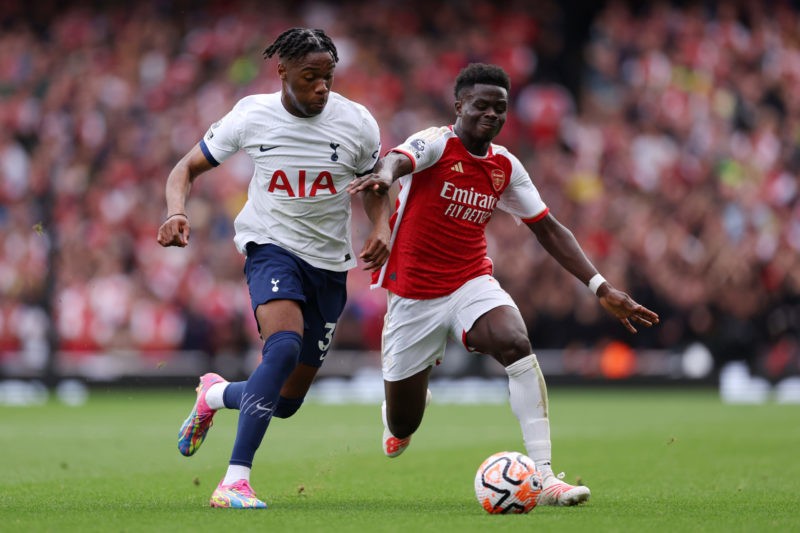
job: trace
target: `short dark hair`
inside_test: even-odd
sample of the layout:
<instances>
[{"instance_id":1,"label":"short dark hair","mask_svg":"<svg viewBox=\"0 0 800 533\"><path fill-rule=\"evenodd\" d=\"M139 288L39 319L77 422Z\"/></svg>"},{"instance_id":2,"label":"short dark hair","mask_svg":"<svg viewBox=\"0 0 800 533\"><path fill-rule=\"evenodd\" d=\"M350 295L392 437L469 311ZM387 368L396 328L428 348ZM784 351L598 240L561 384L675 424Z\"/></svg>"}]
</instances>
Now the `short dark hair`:
<instances>
[{"instance_id":1,"label":"short dark hair","mask_svg":"<svg viewBox=\"0 0 800 533\"><path fill-rule=\"evenodd\" d=\"M325 51L330 53L335 63L339 60L336 47L331 39L327 36L323 30L319 29L300 28L296 27L285 31L278 36L275 41L264 50L263 54L265 58L270 58L277 53L279 58L288 60L300 58L312 52Z\"/></svg>"},{"instance_id":2,"label":"short dark hair","mask_svg":"<svg viewBox=\"0 0 800 533\"><path fill-rule=\"evenodd\" d=\"M498 86L510 91L510 80L508 74L500 67L496 65L477 63L471 63L460 71L456 79L454 91L457 100L460 94L463 89L479 84L485 84Z\"/></svg>"}]
</instances>

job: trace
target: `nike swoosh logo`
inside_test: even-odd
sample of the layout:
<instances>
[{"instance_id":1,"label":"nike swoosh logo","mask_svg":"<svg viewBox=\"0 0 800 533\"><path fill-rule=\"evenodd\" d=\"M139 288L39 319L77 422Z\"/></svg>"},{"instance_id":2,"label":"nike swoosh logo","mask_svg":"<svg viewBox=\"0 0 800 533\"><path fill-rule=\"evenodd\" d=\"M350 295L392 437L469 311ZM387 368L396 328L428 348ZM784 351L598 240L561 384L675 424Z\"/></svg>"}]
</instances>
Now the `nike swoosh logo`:
<instances>
[{"instance_id":1,"label":"nike swoosh logo","mask_svg":"<svg viewBox=\"0 0 800 533\"><path fill-rule=\"evenodd\" d=\"M273 410L269 407L262 406L260 403L256 403L255 408L260 411L271 411Z\"/></svg>"},{"instance_id":2,"label":"nike swoosh logo","mask_svg":"<svg viewBox=\"0 0 800 533\"><path fill-rule=\"evenodd\" d=\"M260 152L266 152L274 149L279 147L280 146L276 146L266 147L262 145L260 147Z\"/></svg>"}]
</instances>

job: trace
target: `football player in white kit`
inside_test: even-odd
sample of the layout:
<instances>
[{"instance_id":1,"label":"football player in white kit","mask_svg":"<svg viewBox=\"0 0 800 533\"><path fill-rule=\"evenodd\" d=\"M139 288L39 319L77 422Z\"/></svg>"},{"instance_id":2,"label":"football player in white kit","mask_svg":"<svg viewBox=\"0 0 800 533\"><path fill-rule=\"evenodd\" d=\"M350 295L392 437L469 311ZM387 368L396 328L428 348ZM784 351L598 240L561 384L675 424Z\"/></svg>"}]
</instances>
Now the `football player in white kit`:
<instances>
[{"instance_id":1,"label":"football player in white kit","mask_svg":"<svg viewBox=\"0 0 800 533\"><path fill-rule=\"evenodd\" d=\"M391 458L403 453L420 424L431 393L427 389L431 369L442 359L448 335L462 342L469 350L490 355L505 367L509 379L510 405L521 426L525 449L543 475L544 484L539 505L576 505L590 497L589 487L568 485L553 474L546 385L517 305L492 276L492 264L486 253L485 227L497 207L523 220L550 255L598 296L600 304L634 333L634 323L650 326L658 322L658 316L612 286L595 269L572 234L550 212L520 161L503 147L492 143L506 121L510 83L506 72L494 65L471 64L460 73L455 82L455 124L417 132L381 159L374 174L356 178L347 189L353 192L386 190L399 178L398 206L391 219L392 233L390 260L374 276L375 285L388 289L388 308L384 323L382 364L385 387L383 450Z\"/></svg>"},{"instance_id":2,"label":"football player in white kit","mask_svg":"<svg viewBox=\"0 0 800 533\"><path fill-rule=\"evenodd\" d=\"M216 410L223 408L239 409L237 433L227 472L211 496L210 506L232 508L267 508L250 487L252 461L272 417L288 418L298 410L330 347L336 325L345 304L347 271L358 263L351 245L351 197L345 189L353 178L372 171L380 151L379 126L366 108L331 91L338 54L333 42L322 30L293 28L281 34L264 52L266 59L276 55L282 87L279 93L251 95L240 100L171 171L166 184L167 216L157 235L161 246L187 246L191 229L184 204L193 180L242 149L252 158L255 168L248 190L248 200L235 220L235 246L246 257L245 270L252 306L264 344L261 363L246 381L230 383L215 372L201 376L195 405L179 431L178 448L183 455L192 456L204 441ZM364 207L373 227L359 255L367 269L379 269L389 256L389 199L382 191L363 194Z\"/></svg>"}]
</instances>

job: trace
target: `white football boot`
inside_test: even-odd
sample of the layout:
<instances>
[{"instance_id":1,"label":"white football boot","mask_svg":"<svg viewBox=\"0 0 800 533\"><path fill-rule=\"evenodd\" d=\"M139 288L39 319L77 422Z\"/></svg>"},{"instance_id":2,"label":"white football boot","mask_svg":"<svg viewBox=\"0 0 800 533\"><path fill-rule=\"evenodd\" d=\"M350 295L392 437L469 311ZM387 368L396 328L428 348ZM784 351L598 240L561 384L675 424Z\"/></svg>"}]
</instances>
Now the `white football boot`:
<instances>
[{"instance_id":1,"label":"white football boot","mask_svg":"<svg viewBox=\"0 0 800 533\"><path fill-rule=\"evenodd\" d=\"M398 438L393 435L388 428L388 424L386 414L386 402L384 401L381 408L384 429L382 439L384 454L388 457L393 458L399 456L410 445L411 436L401 439ZM426 396L425 407L427 407L431 400L431 392L428 388Z\"/></svg>"},{"instance_id":2,"label":"white football boot","mask_svg":"<svg viewBox=\"0 0 800 533\"><path fill-rule=\"evenodd\" d=\"M580 485L574 486L564 482L552 473L549 473L543 480L543 489L537 500L537 505L556 506L571 506L580 504L588 500L591 494L588 487Z\"/></svg>"}]
</instances>

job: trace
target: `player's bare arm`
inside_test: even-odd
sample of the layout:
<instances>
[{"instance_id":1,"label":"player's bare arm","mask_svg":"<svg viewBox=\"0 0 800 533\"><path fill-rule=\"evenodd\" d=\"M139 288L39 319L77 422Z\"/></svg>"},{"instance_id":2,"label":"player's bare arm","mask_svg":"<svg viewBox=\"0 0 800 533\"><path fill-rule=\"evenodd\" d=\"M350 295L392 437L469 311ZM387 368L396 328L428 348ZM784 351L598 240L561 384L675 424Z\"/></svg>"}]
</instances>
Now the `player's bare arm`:
<instances>
[{"instance_id":1,"label":"player's bare arm","mask_svg":"<svg viewBox=\"0 0 800 533\"><path fill-rule=\"evenodd\" d=\"M184 247L188 245L190 230L190 224L186 213L185 204L192 183L197 176L213 167L202 152L198 143L174 166L167 179L166 188L167 217L158 230L157 241L164 247L175 246Z\"/></svg>"},{"instance_id":2,"label":"player's bare arm","mask_svg":"<svg viewBox=\"0 0 800 533\"><path fill-rule=\"evenodd\" d=\"M356 178L348 185L347 189L350 194L355 194L359 192L369 190L377 192L384 193L388 191L396 179L413 171L413 164L407 155L397 152L390 152L378 161L373 172Z\"/></svg>"},{"instance_id":3,"label":"player's bare arm","mask_svg":"<svg viewBox=\"0 0 800 533\"><path fill-rule=\"evenodd\" d=\"M388 259L390 250L390 233L389 220L391 209L388 193L379 191L365 190L362 195L365 211L372 224L372 229L365 242L359 257L365 264L364 269L372 271L379 270Z\"/></svg>"},{"instance_id":4,"label":"player's bare arm","mask_svg":"<svg viewBox=\"0 0 800 533\"><path fill-rule=\"evenodd\" d=\"M528 225L544 248L564 268L585 284L597 274L597 270L588 259L571 231L560 223L551 213L540 220ZM637 333L634 323L649 327L659 322L659 318L656 313L635 302L627 293L616 289L605 279L596 291L601 304L606 310L620 320L624 327L632 333Z\"/></svg>"}]
</instances>

